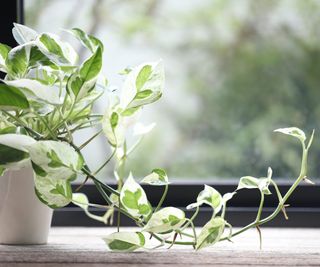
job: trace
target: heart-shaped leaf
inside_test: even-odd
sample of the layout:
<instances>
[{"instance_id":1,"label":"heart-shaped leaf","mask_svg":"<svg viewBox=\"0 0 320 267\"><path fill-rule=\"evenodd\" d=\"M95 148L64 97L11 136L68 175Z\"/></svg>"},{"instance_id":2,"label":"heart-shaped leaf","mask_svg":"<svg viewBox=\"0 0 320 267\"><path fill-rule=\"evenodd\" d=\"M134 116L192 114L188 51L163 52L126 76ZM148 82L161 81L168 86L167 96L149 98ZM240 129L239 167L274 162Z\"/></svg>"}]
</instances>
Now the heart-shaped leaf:
<instances>
[{"instance_id":1,"label":"heart-shaped leaf","mask_svg":"<svg viewBox=\"0 0 320 267\"><path fill-rule=\"evenodd\" d=\"M133 251L139 248L142 248L145 244L145 238L142 232L115 232L103 238L103 239L110 250L114 251L123 252L128 252Z\"/></svg>"},{"instance_id":2,"label":"heart-shaped leaf","mask_svg":"<svg viewBox=\"0 0 320 267\"><path fill-rule=\"evenodd\" d=\"M71 65L75 65L76 61L78 60L78 56L77 54L71 45L65 42L61 41L59 37L53 34L47 33L42 33L37 37L36 44L40 51L44 54L52 61L59 65L65 66Z\"/></svg>"},{"instance_id":3,"label":"heart-shaped leaf","mask_svg":"<svg viewBox=\"0 0 320 267\"><path fill-rule=\"evenodd\" d=\"M24 25L16 23L14 23L14 28L13 26L12 32L13 36L17 42L17 43L21 45L26 43L32 41L36 40L38 33L34 30Z\"/></svg>"},{"instance_id":4,"label":"heart-shaped leaf","mask_svg":"<svg viewBox=\"0 0 320 267\"><path fill-rule=\"evenodd\" d=\"M141 183L145 183L156 186L161 186L168 185L169 183L168 178L166 172L162 169L159 168L152 170L151 174L148 175L142 179Z\"/></svg>"},{"instance_id":5,"label":"heart-shaped leaf","mask_svg":"<svg viewBox=\"0 0 320 267\"><path fill-rule=\"evenodd\" d=\"M188 204L187 209L191 209L195 207L202 206L200 205L206 204L210 206L214 209L214 214L217 214L221 209L223 204L223 200L221 195L217 190L210 186L206 185L204 186L204 190L200 192L197 198L197 202L189 205Z\"/></svg>"},{"instance_id":6,"label":"heart-shaped leaf","mask_svg":"<svg viewBox=\"0 0 320 267\"><path fill-rule=\"evenodd\" d=\"M120 200L123 207L133 216L138 218L140 217L147 218L151 215L152 210L151 206L143 189L134 179L131 173L130 174L123 186L120 195Z\"/></svg>"},{"instance_id":7,"label":"heart-shaped leaf","mask_svg":"<svg viewBox=\"0 0 320 267\"><path fill-rule=\"evenodd\" d=\"M213 245L219 241L224 231L225 225L226 223L224 219L220 217L215 217L205 224L200 233L197 239L196 249L198 250L207 247L211 245Z\"/></svg>"},{"instance_id":8,"label":"heart-shaped leaf","mask_svg":"<svg viewBox=\"0 0 320 267\"><path fill-rule=\"evenodd\" d=\"M82 44L86 47L93 53L97 48L97 47L101 47L102 51L103 49L103 45L101 41L95 37L91 35L86 34L85 32L78 28L74 28L69 32L72 34L79 40L80 40Z\"/></svg>"},{"instance_id":9,"label":"heart-shaped leaf","mask_svg":"<svg viewBox=\"0 0 320 267\"><path fill-rule=\"evenodd\" d=\"M266 195L270 195L271 193L268 187L271 181L272 175L272 170L269 166L268 170L268 174L267 177L257 178L249 176L247 176L241 177L238 185L237 190L244 189L242 188L251 189L259 189L262 193Z\"/></svg>"},{"instance_id":10,"label":"heart-shaped leaf","mask_svg":"<svg viewBox=\"0 0 320 267\"><path fill-rule=\"evenodd\" d=\"M162 61L156 62L143 64L133 69L128 75L126 79L122 90L122 94L120 100L120 105L124 111L135 109L147 104L153 103L161 97L164 86L164 71Z\"/></svg>"},{"instance_id":11,"label":"heart-shaped leaf","mask_svg":"<svg viewBox=\"0 0 320 267\"><path fill-rule=\"evenodd\" d=\"M52 178L48 175L46 173L42 173L37 170L33 164L34 171L34 175L35 191L40 201L41 201L46 205L54 209L66 206L71 202L72 198L72 191L70 181L64 179L60 179Z\"/></svg>"},{"instance_id":12,"label":"heart-shaped leaf","mask_svg":"<svg viewBox=\"0 0 320 267\"><path fill-rule=\"evenodd\" d=\"M143 231L145 231L155 233L165 233L179 229L185 222L186 221L185 214L183 211L177 208L173 207L166 207L152 214L152 216L143 229Z\"/></svg>"},{"instance_id":13,"label":"heart-shaped leaf","mask_svg":"<svg viewBox=\"0 0 320 267\"><path fill-rule=\"evenodd\" d=\"M76 178L76 173L82 168L83 164L83 158L68 144L63 142L53 141L39 141L27 147L33 166L34 170L38 176L49 176L52 181L52 179L63 180L72 180Z\"/></svg>"}]
</instances>

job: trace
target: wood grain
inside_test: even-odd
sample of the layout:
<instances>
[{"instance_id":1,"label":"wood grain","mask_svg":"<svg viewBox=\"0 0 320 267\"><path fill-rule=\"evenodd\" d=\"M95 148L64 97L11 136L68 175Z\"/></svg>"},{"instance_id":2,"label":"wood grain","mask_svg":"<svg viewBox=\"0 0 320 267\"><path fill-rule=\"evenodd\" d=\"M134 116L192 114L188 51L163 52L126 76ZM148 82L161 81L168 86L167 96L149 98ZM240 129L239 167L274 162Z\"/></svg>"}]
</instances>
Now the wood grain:
<instances>
[{"instance_id":1,"label":"wood grain","mask_svg":"<svg viewBox=\"0 0 320 267\"><path fill-rule=\"evenodd\" d=\"M262 228L263 240L263 248L260 252L257 232L253 229L233 239L234 243L222 242L213 247L196 252L190 247L176 246L169 250L165 247L155 250L140 251L132 253L119 253L109 252L101 238L116 229L111 228L52 228L48 245L34 246L0 246L0 266L21 267L19 266L34 267L43 266L47 267L64 266L92 266L96 267L105 266L115 266L119 267L126 266L165 266L172 265L185 267L186 265L199 266L310 266L320 266L320 229L290 229Z\"/></svg>"}]
</instances>

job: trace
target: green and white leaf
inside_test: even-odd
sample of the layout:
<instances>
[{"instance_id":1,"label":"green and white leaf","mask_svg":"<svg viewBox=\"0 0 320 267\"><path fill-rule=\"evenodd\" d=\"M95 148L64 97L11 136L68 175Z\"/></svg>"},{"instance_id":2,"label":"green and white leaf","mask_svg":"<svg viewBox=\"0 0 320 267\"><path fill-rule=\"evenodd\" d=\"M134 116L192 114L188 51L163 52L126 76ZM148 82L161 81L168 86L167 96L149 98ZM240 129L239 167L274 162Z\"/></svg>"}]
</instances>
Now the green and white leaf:
<instances>
[{"instance_id":1,"label":"green and white leaf","mask_svg":"<svg viewBox=\"0 0 320 267\"><path fill-rule=\"evenodd\" d=\"M78 55L77 54L73 48L69 43L61 41L59 37L59 36L49 33L43 33L38 36L36 40L36 44L42 53L46 55L50 60L59 65L65 66L71 65L75 65L78 59Z\"/></svg>"},{"instance_id":2,"label":"green and white leaf","mask_svg":"<svg viewBox=\"0 0 320 267\"><path fill-rule=\"evenodd\" d=\"M97 48L98 47L100 46L103 51L103 45L101 41L95 37L91 35L89 35L80 29L78 28L74 28L70 31L67 32L69 32L75 36L79 41L93 53Z\"/></svg>"},{"instance_id":3,"label":"green and white leaf","mask_svg":"<svg viewBox=\"0 0 320 267\"><path fill-rule=\"evenodd\" d=\"M237 188L236 190L239 190L244 188L249 189L258 189L263 193L266 195L270 195L271 193L268 187L269 187L270 182L271 180L271 176L264 178L266 177L259 178L259 179L254 177L248 176L244 176L246 177L241 177ZM269 168L268 172L268 176L270 174L272 175L272 171L270 172L271 168Z\"/></svg>"},{"instance_id":4,"label":"green and white leaf","mask_svg":"<svg viewBox=\"0 0 320 267\"><path fill-rule=\"evenodd\" d=\"M142 232L115 232L103 238L103 239L110 250L114 251L123 252L129 252L141 248L145 245L145 238Z\"/></svg>"},{"instance_id":5,"label":"green and white leaf","mask_svg":"<svg viewBox=\"0 0 320 267\"><path fill-rule=\"evenodd\" d=\"M159 99L161 97L164 86L164 71L162 61L157 61L159 62L145 63L140 65L135 68L128 74L123 87L121 96L120 101L120 105L123 110L130 110L141 107L141 106L152 103Z\"/></svg>"},{"instance_id":6,"label":"green and white leaf","mask_svg":"<svg viewBox=\"0 0 320 267\"><path fill-rule=\"evenodd\" d=\"M306 136L304 132L300 129L296 127L289 127L287 128L280 128L273 131L275 132L279 132L283 134L289 135L297 138L302 142L304 142L306 140Z\"/></svg>"},{"instance_id":7,"label":"green and white leaf","mask_svg":"<svg viewBox=\"0 0 320 267\"><path fill-rule=\"evenodd\" d=\"M69 78L67 86L68 92L73 94L76 98L80 99L86 96L90 91L94 89L97 79L102 67L102 50L99 46L94 53L79 67L79 72L74 74Z\"/></svg>"},{"instance_id":8,"label":"green and white leaf","mask_svg":"<svg viewBox=\"0 0 320 267\"><path fill-rule=\"evenodd\" d=\"M0 144L20 150L26 152L28 152L27 147L36 143L36 140L31 137L26 135L16 134L2 134L4 135L0 135Z\"/></svg>"},{"instance_id":9,"label":"green and white leaf","mask_svg":"<svg viewBox=\"0 0 320 267\"><path fill-rule=\"evenodd\" d=\"M197 239L196 247L196 251L197 250L213 245L219 241L224 231L225 225L226 223L224 219L220 217L215 217L205 224L200 233Z\"/></svg>"},{"instance_id":10,"label":"green and white leaf","mask_svg":"<svg viewBox=\"0 0 320 267\"><path fill-rule=\"evenodd\" d=\"M149 217L152 211L152 208L143 189L134 179L131 173L130 172L129 176L124 184L120 194L120 200L122 205L133 217L140 218L140 217L147 218Z\"/></svg>"},{"instance_id":11,"label":"green and white leaf","mask_svg":"<svg viewBox=\"0 0 320 267\"><path fill-rule=\"evenodd\" d=\"M33 164L34 171L41 176L49 176L52 181L52 179L63 180L72 180L76 178L76 173L82 168L83 164L83 158L68 144L64 142L52 141L39 141L34 144L27 147L30 155L31 160Z\"/></svg>"},{"instance_id":12,"label":"green and white leaf","mask_svg":"<svg viewBox=\"0 0 320 267\"><path fill-rule=\"evenodd\" d=\"M72 191L70 181L64 179L60 179L52 178L47 175L41 175L37 174L34 167L34 176L35 190L36 194L40 200L45 204L53 209L63 207L67 205L71 202L72 198Z\"/></svg>"},{"instance_id":13,"label":"green and white leaf","mask_svg":"<svg viewBox=\"0 0 320 267\"><path fill-rule=\"evenodd\" d=\"M148 175L142 179L141 183L145 183L156 186L162 186L167 185L169 184L168 177L166 173L163 169L158 168L153 170L152 170L151 174Z\"/></svg>"},{"instance_id":14,"label":"green and white leaf","mask_svg":"<svg viewBox=\"0 0 320 267\"><path fill-rule=\"evenodd\" d=\"M210 186L206 185L204 186L204 190L199 193L196 203L191 204L187 206L187 209L191 209L195 207L198 207L204 204L206 204L210 206L214 209L214 214L217 214L221 209L223 204L223 200L221 195L217 190Z\"/></svg>"},{"instance_id":15,"label":"green and white leaf","mask_svg":"<svg viewBox=\"0 0 320 267\"><path fill-rule=\"evenodd\" d=\"M124 122L124 118L115 110L110 109L106 112L103 117L102 122L103 131L109 142L112 146L117 147L115 146L120 147L123 145L125 138L126 128Z\"/></svg>"},{"instance_id":16,"label":"green and white leaf","mask_svg":"<svg viewBox=\"0 0 320 267\"><path fill-rule=\"evenodd\" d=\"M4 44L0 43L0 71L7 72L6 61L8 54L11 49L10 47Z\"/></svg>"},{"instance_id":17,"label":"green and white leaf","mask_svg":"<svg viewBox=\"0 0 320 267\"><path fill-rule=\"evenodd\" d=\"M2 134L0 137L0 166L10 169L19 169L26 166L30 164L29 156L28 152L25 147L35 143L36 141L32 138L28 136L19 134Z\"/></svg>"},{"instance_id":18,"label":"green and white leaf","mask_svg":"<svg viewBox=\"0 0 320 267\"><path fill-rule=\"evenodd\" d=\"M38 35L38 33L34 30L24 25L16 23L14 23L14 28L13 26L12 32L13 36L17 42L17 43L21 45L31 41L35 41Z\"/></svg>"},{"instance_id":19,"label":"green and white leaf","mask_svg":"<svg viewBox=\"0 0 320 267\"><path fill-rule=\"evenodd\" d=\"M18 78L22 78L26 75L28 68L29 62L29 58L31 46L30 44L24 44L26 45L21 45L14 48L10 50L5 61L6 69L7 73L11 76L9 77Z\"/></svg>"},{"instance_id":20,"label":"green and white leaf","mask_svg":"<svg viewBox=\"0 0 320 267\"><path fill-rule=\"evenodd\" d=\"M3 81L8 85L16 87L21 89L21 91L28 97L26 98L42 100L43 101L54 105L58 105L62 103L62 102L59 97L59 91L57 87L55 86L48 85L44 84L37 80L27 79L16 79L18 80L13 80L11 81L7 80Z\"/></svg>"},{"instance_id":21,"label":"green and white leaf","mask_svg":"<svg viewBox=\"0 0 320 267\"><path fill-rule=\"evenodd\" d=\"M166 207L152 214L152 216L143 229L143 231L145 231L155 233L165 233L179 229L185 222L186 220L184 211L174 207Z\"/></svg>"},{"instance_id":22,"label":"green and white leaf","mask_svg":"<svg viewBox=\"0 0 320 267\"><path fill-rule=\"evenodd\" d=\"M20 92L20 90L14 87L6 85L7 84L0 84L0 105L1 109L8 110L14 110L25 109L29 108L29 103L27 99L24 94Z\"/></svg>"}]
</instances>

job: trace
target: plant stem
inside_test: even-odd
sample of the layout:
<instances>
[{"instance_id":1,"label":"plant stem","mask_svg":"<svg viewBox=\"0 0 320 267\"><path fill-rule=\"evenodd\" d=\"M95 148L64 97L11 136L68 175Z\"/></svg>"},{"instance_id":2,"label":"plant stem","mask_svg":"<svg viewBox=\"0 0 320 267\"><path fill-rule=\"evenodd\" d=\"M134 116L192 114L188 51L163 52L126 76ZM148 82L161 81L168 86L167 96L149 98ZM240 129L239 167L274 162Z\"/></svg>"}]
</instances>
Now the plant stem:
<instances>
[{"instance_id":1,"label":"plant stem","mask_svg":"<svg viewBox=\"0 0 320 267\"><path fill-rule=\"evenodd\" d=\"M168 190L168 184L166 184L165 187L163 194L157 206L154 211L154 212L158 211L161 207L166 197Z\"/></svg>"},{"instance_id":2,"label":"plant stem","mask_svg":"<svg viewBox=\"0 0 320 267\"><path fill-rule=\"evenodd\" d=\"M258 225L261 225L268 222L276 217L281 210L288 198L289 198L296 188L306 175L307 168L306 167L307 163L307 159L308 149L306 149L304 143L302 143L303 152L302 156L301 165L301 169L299 177L296 180L292 185L284 196L282 200L272 214L265 218L261 220L260 221ZM257 226L256 220L246 226L237 231L232 234L232 237L236 236L249 229L253 227ZM228 238L223 238L219 240L221 241L225 240Z\"/></svg>"},{"instance_id":3,"label":"plant stem","mask_svg":"<svg viewBox=\"0 0 320 267\"><path fill-rule=\"evenodd\" d=\"M261 196L260 203L256 219L255 221L257 222L255 223L259 223L260 221L262 211L264 202L264 194L261 190L260 192Z\"/></svg>"},{"instance_id":4,"label":"plant stem","mask_svg":"<svg viewBox=\"0 0 320 267\"><path fill-rule=\"evenodd\" d=\"M99 135L102 131L103 130L100 130L95 134L82 144L79 146L79 150L81 150L86 146Z\"/></svg>"},{"instance_id":5,"label":"plant stem","mask_svg":"<svg viewBox=\"0 0 320 267\"><path fill-rule=\"evenodd\" d=\"M92 174L95 175L96 175L108 164L115 154L117 149L115 148L113 152L112 153L102 165Z\"/></svg>"}]
</instances>

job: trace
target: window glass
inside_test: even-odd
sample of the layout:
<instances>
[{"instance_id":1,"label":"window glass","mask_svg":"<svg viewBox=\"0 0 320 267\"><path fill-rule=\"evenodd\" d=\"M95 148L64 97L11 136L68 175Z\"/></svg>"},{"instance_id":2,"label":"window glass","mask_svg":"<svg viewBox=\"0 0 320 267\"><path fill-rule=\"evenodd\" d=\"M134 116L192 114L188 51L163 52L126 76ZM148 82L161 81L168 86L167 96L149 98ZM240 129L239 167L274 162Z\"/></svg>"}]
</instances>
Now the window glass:
<instances>
[{"instance_id":1,"label":"window glass","mask_svg":"<svg viewBox=\"0 0 320 267\"><path fill-rule=\"evenodd\" d=\"M296 126L302 128L309 135L314 128L318 130L320 115L320 30L319 26L320 14L320 1L282 0L231 0L227 1L217 0L138 0L123 1L107 0L25 0L25 23L39 31L56 31L78 27L97 36L105 43L105 71L111 87L118 88L124 77L118 74L125 67L160 58L164 60L166 72L166 88L162 101L145 109L143 120L147 122L157 122L157 126L131 158L129 166L137 176L144 175L157 166L167 169L170 176L179 179L220 179L237 178L244 175L265 176L268 166L272 166L276 177L292 178L298 173L300 161L300 147L296 141L273 133L274 128ZM97 166L107 157L107 142L102 136L85 153L90 164ZM310 175L315 176L319 171L318 156L320 152L320 143L317 134L310 156ZM98 102L97 111L102 112L107 105L104 97ZM93 132L83 132L77 138L86 139ZM112 176L112 168L108 167L102 175ZM69 41L71 36L64 34Z\"/></svg>"}]
</instances>

